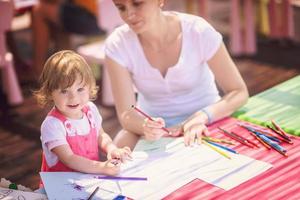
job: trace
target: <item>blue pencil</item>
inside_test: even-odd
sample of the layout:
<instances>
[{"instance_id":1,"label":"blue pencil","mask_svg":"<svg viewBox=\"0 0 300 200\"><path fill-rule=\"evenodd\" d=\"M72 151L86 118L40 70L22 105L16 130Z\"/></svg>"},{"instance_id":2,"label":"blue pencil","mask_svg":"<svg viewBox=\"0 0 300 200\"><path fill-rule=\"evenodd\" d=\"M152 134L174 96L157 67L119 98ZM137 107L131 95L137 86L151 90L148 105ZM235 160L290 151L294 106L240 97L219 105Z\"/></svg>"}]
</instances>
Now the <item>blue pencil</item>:
<instances>
[{"instance_id":1,"label":"blue pencil","mask_svg":"<svg viewBox=\"0 0 300 200\"><path fill-rule=\"evenodd\" d=\"M233 153L238 154L236 151L228 147L226 147L216 143L209 141L205 141L213 145L228 151Z\"/></svg>"}]
</instances>

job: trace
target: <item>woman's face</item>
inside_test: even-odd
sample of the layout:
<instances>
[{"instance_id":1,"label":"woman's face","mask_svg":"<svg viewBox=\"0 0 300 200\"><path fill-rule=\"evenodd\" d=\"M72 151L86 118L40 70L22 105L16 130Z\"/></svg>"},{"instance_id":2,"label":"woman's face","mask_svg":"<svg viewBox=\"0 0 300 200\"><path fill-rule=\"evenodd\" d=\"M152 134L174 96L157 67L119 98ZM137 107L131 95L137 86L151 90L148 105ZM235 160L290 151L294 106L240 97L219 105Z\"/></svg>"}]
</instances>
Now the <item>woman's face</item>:
<instances>
[{"instance_id":1,"label":"woman's face","mask_svg":"<svg viewBox=\"0 0 300 200\"><path fill-rule=\"evenodd\" d=\"M113 0L113 1L115 5L118 9L121 17L124 21L133 31L137 33L141 33L148 30L150 28L155 24L155 21L159 15L161 11L160 7L163 3L163 0Z\"/></svg>"}]
</instances>

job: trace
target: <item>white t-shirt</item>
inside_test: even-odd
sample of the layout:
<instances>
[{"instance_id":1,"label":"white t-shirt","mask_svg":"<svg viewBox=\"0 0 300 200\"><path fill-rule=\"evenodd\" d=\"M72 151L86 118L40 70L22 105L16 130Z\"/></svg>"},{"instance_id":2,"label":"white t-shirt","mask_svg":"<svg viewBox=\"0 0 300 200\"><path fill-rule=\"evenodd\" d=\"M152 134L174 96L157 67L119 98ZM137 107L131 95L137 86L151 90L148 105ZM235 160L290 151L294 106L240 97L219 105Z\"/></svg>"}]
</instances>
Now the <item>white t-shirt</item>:
<instances>
[{"instance_id":1,"label":"white t-shirt","mask_svg":"<svg viewBox=\"0 0 300 200\"><path fill-rule=\"evenodd\" d=\"M207 63L207 62L216 52L219 48L222 42L222 35L214 29L209 23L202 18L197 16L175 12L171 12L179 17L181 23L182 33L182 47L178 63L168 69L165 77L162 76L159 70L150 65L145 55L142 47L136 34L126 24L116 29L107 39L105 49L105 54L130 72L134 84L138 91L138 104L143 110L152 116L162 117L166 119L170 119L178 117L187 117L199 110L219 100L220 98L215 81L214 76Z\"/></svg>"},{"instance_id":2,"label":"white t-shirt","mask_svg":"<svg viewBox=\"0 0 300 200\"><path fill-rule=\"evenodd\" d=\"M49 167L53 166L58 162L58 158L55 154L50 151L56 147L64 144L68 144L66 137L66 130L64 125L62 121L52 116L47 116L43 122L41 126L41 138L42 146L46 161ZM86 115L83 115L83 118L79 119L68 119L72 126L76 131L78 135L87 135L90 131L90 126L89 121ZM95 120L95 126L98 135L101 127L102 119L97 107L93 102L88 102L87 106L88 105ZM72 136L69 132L68 136Z\"/></svg>"}]
</instances>

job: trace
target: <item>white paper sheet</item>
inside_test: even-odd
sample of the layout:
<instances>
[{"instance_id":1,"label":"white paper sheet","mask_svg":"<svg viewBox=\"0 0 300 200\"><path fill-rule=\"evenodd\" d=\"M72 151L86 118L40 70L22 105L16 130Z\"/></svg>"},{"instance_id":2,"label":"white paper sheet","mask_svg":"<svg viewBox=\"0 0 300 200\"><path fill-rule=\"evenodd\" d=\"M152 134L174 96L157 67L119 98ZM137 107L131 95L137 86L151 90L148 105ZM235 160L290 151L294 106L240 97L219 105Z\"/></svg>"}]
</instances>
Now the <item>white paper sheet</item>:
<instances>
[{"instance_id":1,"label":"white paper sheet","mask_svg":"<svg viewBox=\"0 0 300 200\"><path fill-rule=\"evenodd\" d=\"M17 190L16 190L5 188L0 187L0 199L3 200L13 200L17 199L24 200L47 200L47 196L46 195L32 192L28 192Z\"/></svg>"},{"instance_id":2,"label":"white paper sheet","mask_svg":"<svg viewBox=\"0 0 300 200\"><path fill-rule=\"evenodd\" d=\"M133 161L128 161L122 168L120 176L135 177L147 177L148 181L130 181L104 180L96 179L95 175L75 173L64 173L60 172L42 173L41 174L49 199L58 199L85 198L93 191L95 187L100 186L100 189L96 196L101 199L111 199L118 194L124 195L133 199L160 199L196 178L203 180L225 190L231 189L268 169L273 165L244 156L227 152L233 159L228 159L208 147L204 145L197 145L193 147L185 147L182 138L174 139L167 138L156 142L148 144L142 140L133 153ZM82 191L74 190L74 184L82 187ZM144 146L146 151L136 151L143 150ZM60 196L63 194L68 196ZM162 149L160 145L163 145Z\"/></svg>"}]
</instances>

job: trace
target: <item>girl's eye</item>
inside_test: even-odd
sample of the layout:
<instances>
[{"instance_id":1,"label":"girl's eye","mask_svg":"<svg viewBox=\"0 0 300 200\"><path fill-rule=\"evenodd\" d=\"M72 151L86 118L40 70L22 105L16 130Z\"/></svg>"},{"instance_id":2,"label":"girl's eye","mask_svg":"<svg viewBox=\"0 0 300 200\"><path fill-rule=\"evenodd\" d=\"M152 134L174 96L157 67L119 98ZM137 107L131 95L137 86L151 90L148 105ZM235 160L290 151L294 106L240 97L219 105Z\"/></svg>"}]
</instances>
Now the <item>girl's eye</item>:
<instances>
[{"instance_id":1,"label":"girl's eye","mask_svg":"<svg viewBox=\"0 0 300 200\"><path fill-rule=\"evenodd\" d=\"M66 91L68 90L64 89L60 91L62 94L66 94L68 92Z\"/></svg>"}]
</instances>

